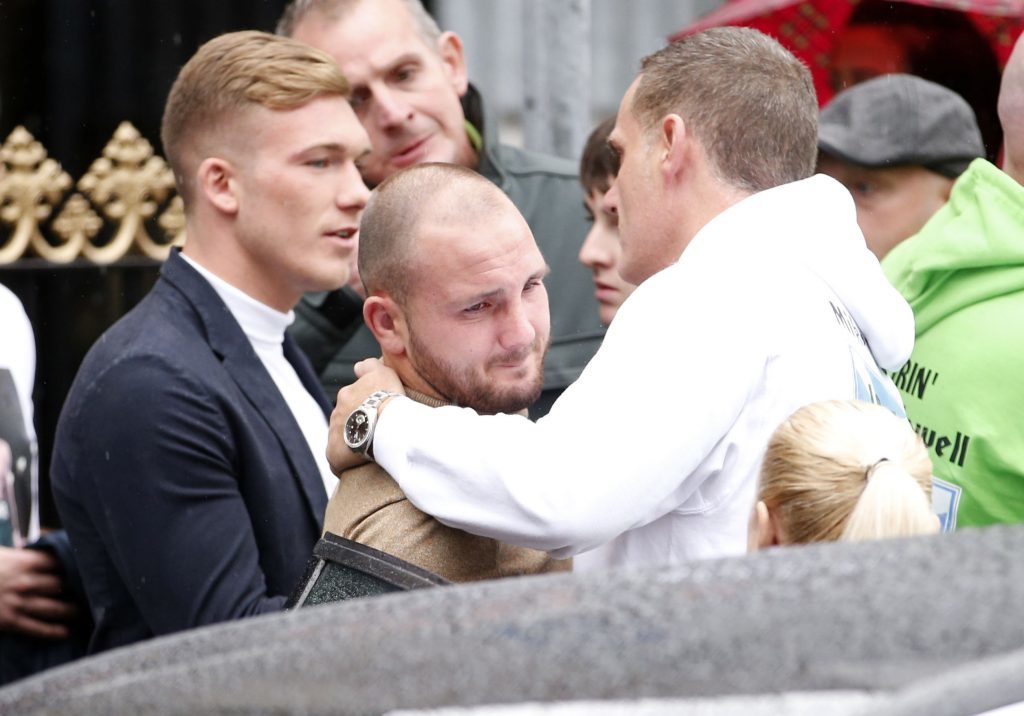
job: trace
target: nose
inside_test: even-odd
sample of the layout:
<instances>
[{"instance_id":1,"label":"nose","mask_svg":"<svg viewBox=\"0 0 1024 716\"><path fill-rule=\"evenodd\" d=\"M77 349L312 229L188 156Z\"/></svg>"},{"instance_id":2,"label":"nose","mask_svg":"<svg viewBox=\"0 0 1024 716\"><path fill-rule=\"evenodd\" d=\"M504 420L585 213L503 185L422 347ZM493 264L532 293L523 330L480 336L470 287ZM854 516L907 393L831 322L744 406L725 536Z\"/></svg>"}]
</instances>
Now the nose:
<instances>
[{"instance_id":1,"label":"nose","mask_svg":"<svg viewBox=\"0 0 1024 716\"><path fill-rule=\"evenodd\" d=\"M534 343L537 335L537 331L528 306L520 299L510 303L501 328L500 343L503 349L511 353L521 351Z\"/></svg>"},{"instance_id":2,"label":"nose","mask_svg":"<svg viewBox=\"0 0 1024 716\"><path fill-rule=\"evenodd\" d=\"M598 223L599 219L595 218L593 223L587 234L579 253L579 260L583 265L593 269L609 265L609 258L608 253L602 244L601 237L601 229Z\"/></svg>"},{"instance_id":3,"label":"nose","mask_svg":"<svg viewBox=\"0 0 1024 716\"><path fill-rule=\"evenodd\" d=\"M377 125L383 129L393 128L411 119L413 114L412 107L404 100L400 94L383 83L374 88L373 104L374 110L374 118Z\"/></svg>"},{"instance_id":4,"label":"nose","mask_svg":"<svg viewBox=\"0 0 1024 716\"><path fill-rule=\"evenodd\" d=\"M354 162L347 162L345 170L341 173L338 190L336 196L336 204L341 211L360 212L365 208L371 192L366 185Z\"/></svg>"}]
</instances>

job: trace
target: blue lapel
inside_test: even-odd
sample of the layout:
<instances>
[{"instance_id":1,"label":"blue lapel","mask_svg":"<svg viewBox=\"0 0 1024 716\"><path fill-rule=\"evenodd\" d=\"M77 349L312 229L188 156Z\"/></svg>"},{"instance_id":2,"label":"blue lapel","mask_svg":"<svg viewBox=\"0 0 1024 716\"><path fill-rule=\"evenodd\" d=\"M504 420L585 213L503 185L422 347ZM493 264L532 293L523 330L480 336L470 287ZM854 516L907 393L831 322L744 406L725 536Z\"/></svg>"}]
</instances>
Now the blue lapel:
<instances>
[{"instance_id":1,"label":"blue lapel","mask_svg":"<svg viewBox=\"0 0 1024 716\"><path fill-rule=\"evenodd\" d=\"M179 256L179 249L175 248L161 269L161 276L182 293L188 303L192 305L204 327L208 343L223 365L227 374L276 435L316 524L321 525L327 502L326 493L320 472L294 416L239 325L211 285ZM298 360L288 357L297 370L304 386L310 389L310 379L315 390L309 390L329 415L322 392L305 357L300 355ZM285 349L297 354L299 350L285 341ZM296 364L304 365L303 371Z\"/></svg>"}]
</instances>

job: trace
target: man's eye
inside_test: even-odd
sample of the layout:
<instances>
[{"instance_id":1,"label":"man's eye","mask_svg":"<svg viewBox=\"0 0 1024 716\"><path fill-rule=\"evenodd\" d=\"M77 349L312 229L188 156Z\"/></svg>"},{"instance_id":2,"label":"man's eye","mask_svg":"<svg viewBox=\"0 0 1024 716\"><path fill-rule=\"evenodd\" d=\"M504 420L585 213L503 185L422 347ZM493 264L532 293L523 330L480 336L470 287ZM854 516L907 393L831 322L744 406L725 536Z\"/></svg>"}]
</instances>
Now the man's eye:
<instances>
[{"instance_id":1,"label":"man's eye","mask_svg":"<svg viewBox=\"0 0 1024 716\"><path fill-rule=\"evenodd\" d=\"M353 92L349 98L349 103L354 112L358 112L364 105L367 99L366 93L362 92Z\"/></svg>"},{"instance_id":2,"label":"man's eye","mask_svg":"<svg viewBox=\"0 0 1024 716\"><path fill-rule=\"evenodd\" d=\"M404 67L397 70L394 75L396 80L400 82L410 80L415 76L415 72L414 68L410 67Z\"/></svg>"},{"instance_id":3,"label":"man's eye","mask_svg":"<svg viewBox=\"0 0 1024 716\"><path fill-rule=\"evenodd\" d=\"M581 202L582 207L585 213L585 220L589 222L594 222L594 214L590 207L586 201L583 202Z\"/></svg>"},{"instance_id":4,"label":"man's eye","mask_svg":"<svg viewBox=\"0 0 1024 716\"><path fill-rule=\"evenodd\" d=\"M850 187L851 192L864 196L868 196L874 193L876 189L872 183L866 182L854 182Z\"/></svg>"},{"instance_id":5,"label":"man's eye","mask_svg":"<svg viewBox=\"0 0 1024 716\"><path fill-rule=\"evenodd\" d=\"M330 160L326 158L318 158L316 159L312 159L306 162L307 165L316 168L327 168L330 164Z\"/></svg>"},{"instance_id":6,"label":"man's eye","mask_svg":"<svg viewBox=\"0 0 1024 716\"><path fill-rule=\"evenodd\" d=\"M483 311L487 308L488 304L485 302L480 302L466 308L462 311L467 314L471 314L478 313Z\"/></svg>"},{"instance_id":7,"label":"man's eye","mask_svg":"<svg viewBox=\"0 0 1024 716\"><path fill-rule=\"evenodd\" d=\"M529 281L528 281L524 287L524 293L530 291L543 285L543 279L534 279Z\"/></svg>"}]
</instances>

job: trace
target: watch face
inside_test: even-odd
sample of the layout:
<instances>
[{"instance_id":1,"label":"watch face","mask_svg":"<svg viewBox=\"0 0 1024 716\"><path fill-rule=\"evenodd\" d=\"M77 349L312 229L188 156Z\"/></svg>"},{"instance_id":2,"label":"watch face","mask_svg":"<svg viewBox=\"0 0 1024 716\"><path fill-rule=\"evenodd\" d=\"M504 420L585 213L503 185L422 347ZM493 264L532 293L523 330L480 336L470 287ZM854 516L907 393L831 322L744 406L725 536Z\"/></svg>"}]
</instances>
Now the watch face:
<instances>
[{"instance_id":1,"label":"watch face","mask_svg":"<svg viewBox=\"0 0 1024 716\"><path fill-rule=\"evenodd\" d=\"M349 417L345 425L345 441L351 447L359 447L364 443L368 436L370 424L369 417L363 410L357 408Z\"/></svg>"}]
</instances>

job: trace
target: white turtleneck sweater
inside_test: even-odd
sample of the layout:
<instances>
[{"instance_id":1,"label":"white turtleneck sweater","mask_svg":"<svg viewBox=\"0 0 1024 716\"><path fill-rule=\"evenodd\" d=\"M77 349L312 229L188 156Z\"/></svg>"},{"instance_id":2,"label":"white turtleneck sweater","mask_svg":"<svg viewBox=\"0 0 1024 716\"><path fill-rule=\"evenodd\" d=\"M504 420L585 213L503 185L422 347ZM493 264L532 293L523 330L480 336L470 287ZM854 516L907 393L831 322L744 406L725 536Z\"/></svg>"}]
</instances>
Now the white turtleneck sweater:
<instances>
[{"instance_id":1,"label":"white turtleneck sweater","mask_svg":"<svg viewBox=\"0 0 1024 716\"><path fill-rule=\"evenodd\" d=\"M319 468L326 492L330 496L337 484L337 479L331 471L326 458L328 423L318 403L302 384L294 368L284 356L283 345L286 329L294 320L294 312L282 313L256 300L212 273L184 254L182 258L210 283L242 329L288 406L300 428Z\"/></svg>"}]
</instances>

